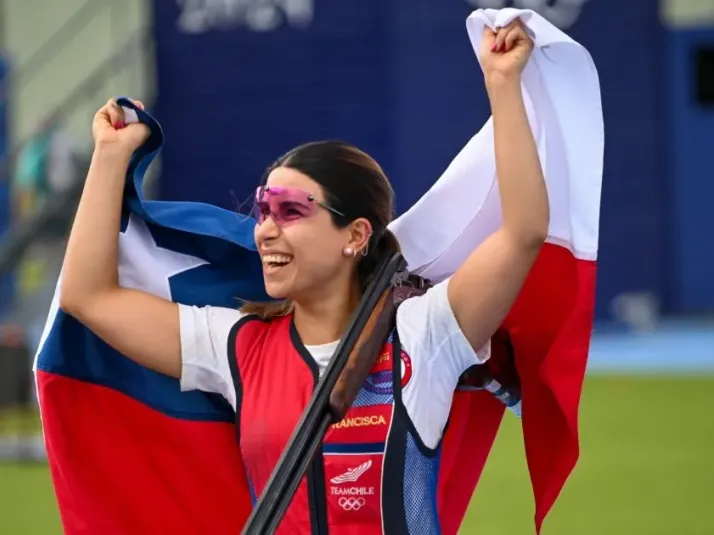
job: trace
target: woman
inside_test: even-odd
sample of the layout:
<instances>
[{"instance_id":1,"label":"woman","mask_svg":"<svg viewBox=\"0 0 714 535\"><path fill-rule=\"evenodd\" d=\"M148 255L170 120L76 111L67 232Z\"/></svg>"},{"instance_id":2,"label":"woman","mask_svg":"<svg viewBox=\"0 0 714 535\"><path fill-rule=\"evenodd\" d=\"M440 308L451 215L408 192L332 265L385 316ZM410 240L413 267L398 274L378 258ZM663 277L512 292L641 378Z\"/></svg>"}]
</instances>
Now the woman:
<instances>
[{"instance_id":1,"label":"woman","mask_svg":"<svg viewBox=\"0 0 714 535\"><path fill-rule=\"evenodd\" d=\"M147 367L181 380L183 390L199 389L222 394L236 409L240 449L254 495L261 493L321 373L327 365L373 271L385 257L398 250L398 243L386 228L392 217L392 190L378 163L356 148L337 142L310 143L292 150L272 164L256 195L256 241L263 263L266 290L278 304L245 306L242 310L178 305L117 284L117 241L124 178L131 155L149 135L144 125L125 125L121 109L112 100L97 113L94 122L95 151L69 243L63 271L60 306L125 355ZM281 524L281 533L439 533L436 496L439 450L458 377L468 368L489 358L489 340L511 307L548 233L548 201L539 158L526 114L519 78L534 45L518 21L496 31L485 30L480 52L493 117L498 179L502 205L502 226L469 257L452 277L400 306L392 335L344 420L332 426Z\"/></svg>"}]
</instances>

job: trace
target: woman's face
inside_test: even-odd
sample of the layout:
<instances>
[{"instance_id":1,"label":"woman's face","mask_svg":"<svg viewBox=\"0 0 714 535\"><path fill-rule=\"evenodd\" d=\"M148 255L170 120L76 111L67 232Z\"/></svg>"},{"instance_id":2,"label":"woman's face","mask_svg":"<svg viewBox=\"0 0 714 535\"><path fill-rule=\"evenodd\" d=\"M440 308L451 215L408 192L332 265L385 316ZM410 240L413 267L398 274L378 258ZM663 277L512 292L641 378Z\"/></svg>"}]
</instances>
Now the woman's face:
<instances>
[{"instance_id":1,"label":"woman's face","mask_svg":"<svg viewBox=\"0 0 714 535\"><path fill-rule=\"evenodd\" d=\"M345 247L353 247L355 240L354 224L341 229L334 224L329 210L322 205L326 203L322 188L316 182L300 172L290 168L278 167L270 173L263 194L259 196L258 223L255 230L255 239L263 264L263 272L266 290L272 298L298 300L302 298L313 299L326 292L333 291L336 283L350 277L352 272L351 257L343 255Z\"/></svg>"}]
</instances>

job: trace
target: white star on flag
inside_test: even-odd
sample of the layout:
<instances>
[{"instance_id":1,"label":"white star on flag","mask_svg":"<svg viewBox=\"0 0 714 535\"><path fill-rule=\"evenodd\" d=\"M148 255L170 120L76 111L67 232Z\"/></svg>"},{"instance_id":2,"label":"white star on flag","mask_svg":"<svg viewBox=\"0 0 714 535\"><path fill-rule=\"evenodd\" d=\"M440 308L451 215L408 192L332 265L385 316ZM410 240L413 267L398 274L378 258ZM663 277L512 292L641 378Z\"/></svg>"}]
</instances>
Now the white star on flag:
<instances>
[{"instance_id":1,"label":"white star on flag","mask_svg":"<svg viewBox=\"0 0 714 535\"><path fill-rule=\"evenodd\" d=\"M144 220L132 214L125 232L120 233L119 240L118 260L119 282L122 287L145 291L168 300L172 300L169 280L174 276L183 272L208 264L207 260L169 250L158 246Z\"/></svg>"}]
</instances>

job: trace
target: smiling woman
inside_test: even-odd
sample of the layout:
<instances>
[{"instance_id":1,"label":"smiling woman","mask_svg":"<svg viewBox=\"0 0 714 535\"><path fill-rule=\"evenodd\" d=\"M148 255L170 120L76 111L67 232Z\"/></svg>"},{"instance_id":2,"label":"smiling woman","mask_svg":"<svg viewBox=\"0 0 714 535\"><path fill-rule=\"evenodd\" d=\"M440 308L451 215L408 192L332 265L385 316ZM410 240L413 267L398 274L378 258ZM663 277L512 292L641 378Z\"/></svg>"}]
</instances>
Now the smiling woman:
<instances>
[{"instance_id":1,"label":"smiling woman","mask_svg":"<svg viewBox=\"0 0 714 535\"><path fill-rule=\"evenodd\" d=\"M335 140L304 144L282 156L268 168L255 197L255 241L262 260L266 292L281 303L276 309L247 304L242 310L171 303L152 294L120 287L117 274L117 247L124 180L131 154L147 139L146 127L126 123L123 110L112 100L96 114L94 123L95 151L65 257L60 306L118 351L150 369L181 379L181 389L220 393L235 409L241 456L248 482L256 496L262 492L319 379L326 368L365 290L383 260L399 250L399 244L387 227L393 217L393 191L386 176L374 159L355 147ZM548 201L541 166L522 95L521 74L534 45L518 19L504 27L484 32L480 52L492 112L497 173L502 209L502 225L472 252L452 276L400 305L388 339L342 424L330 427L280 525L279 533L309 534L342 533L440 533L440 521L436 506L441 444L459 378L466 370L490 358L490 340L514 302L546 238L549 221Z\"/></svg>"},{"instance_id":2,"label":"smiling woman","mask_svg":"<svg viewBox=\"0 0 714 535\"><path fill-rule=\"evenodd\" d=\"M305 144L294 149L280 158L268 168L256 193L254 213L258 224L255 235L264 266L266 289L270 296L281 301L267 304L245 304L243 311L268 319L293 312L295 299L313 317L318 313L315 304L329 302L331 296L348 295L351 304L355 306L374 271L384 259L400 249L397 240L387 228L393 216L393 193L388 180L381 168L369 155L350 145L337 141L326 141ZM343 324L330 341L340 337L352 311L343 317Z\"/></svg>"}]
</instances>

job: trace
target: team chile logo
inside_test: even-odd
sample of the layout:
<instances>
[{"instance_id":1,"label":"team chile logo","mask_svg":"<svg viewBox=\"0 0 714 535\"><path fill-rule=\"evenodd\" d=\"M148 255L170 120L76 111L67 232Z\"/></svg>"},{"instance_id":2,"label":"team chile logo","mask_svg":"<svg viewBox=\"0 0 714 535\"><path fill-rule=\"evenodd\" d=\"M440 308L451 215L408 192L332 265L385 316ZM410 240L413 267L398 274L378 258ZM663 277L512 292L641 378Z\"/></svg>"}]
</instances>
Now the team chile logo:
<instances>
[{"instance_id":1,"label":"team chile logo","mask_svg":"<svg viewBox=\"0 0 714 535\"><path fill-rule=\"evenodd\" d=\"M392 395L392 382L391 359L393 351L392 344L387 343L384 347L373 367L364 384L364 388L368 391L376 394L385 395ZM410 357L404 351L400 351L400 356L402 363L402 368L401 387L404 388L410 380L412 375L412 365Z\"/></svg>"}]
</instances>

